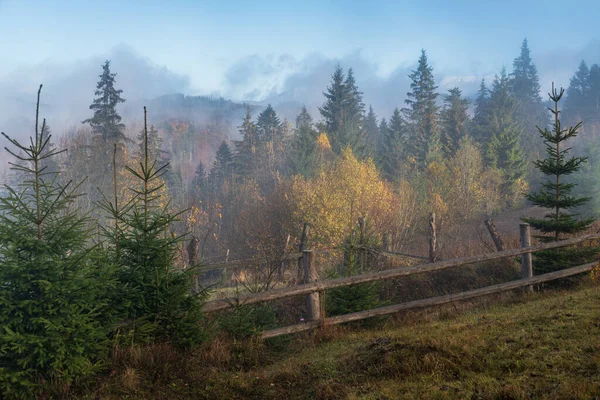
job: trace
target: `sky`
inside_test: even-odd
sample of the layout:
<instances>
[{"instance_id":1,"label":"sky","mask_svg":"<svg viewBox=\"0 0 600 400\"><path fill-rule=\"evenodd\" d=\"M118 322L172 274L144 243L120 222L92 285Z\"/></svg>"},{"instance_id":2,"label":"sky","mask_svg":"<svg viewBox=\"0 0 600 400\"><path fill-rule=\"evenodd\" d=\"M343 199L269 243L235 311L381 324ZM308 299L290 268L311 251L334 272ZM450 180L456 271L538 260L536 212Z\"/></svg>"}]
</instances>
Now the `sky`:
<instances>
[{"instance_id":1,"label":"sky","mask_svg":"<svg viewBox=\"0 0 600 400\"><path fill-rule=\"evenodd\" d=\"M421 50L425 48L441 89L462 84L467 92L473 92L482 77L490 79L504 66L510 68L524 38L528 38L544 90L552 80L565 87L581 58L589 58L588 63L600 62L600 32L597 20L600 5L599 1L427 0L416 1L252 0L87 1L69 0L0 0L0 100L17 102L34 92L40 82L49 85L48 97L64 108L77 109L85 94L90 99L102 60L109 58L127 98L142 98L177 92L193 95L216 95L240 101L291 101L311 104L315 109L336 63L355 69L357 81L368 103L377 105L381 114L389 114L392 108L402 104L407 85L407 75L414 66ZM4 107L0 114L0 122L12 108ZM57 101L71 93L72 101Z\"/></svg>"}]
</instances>

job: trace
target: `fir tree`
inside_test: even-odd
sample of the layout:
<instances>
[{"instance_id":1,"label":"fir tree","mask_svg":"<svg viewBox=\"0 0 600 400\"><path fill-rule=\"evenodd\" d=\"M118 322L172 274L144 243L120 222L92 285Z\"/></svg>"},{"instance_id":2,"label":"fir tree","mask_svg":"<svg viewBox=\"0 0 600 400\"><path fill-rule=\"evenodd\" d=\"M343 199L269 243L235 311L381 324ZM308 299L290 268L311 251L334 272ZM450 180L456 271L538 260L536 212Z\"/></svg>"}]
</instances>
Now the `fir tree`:
<instances>
[{"instance_id":1,"label":"fir tree","mask_svg":"<svg viewBox=\"0 0 600 400\"><path fill-rule=\"evenodd\" d=\"M540 93L541 87L539 83L539 79L536 66L534 64L531 58L527 39L524 39L521 48L520 56L513 61L513 72L511 73L512 83L512 91L518 101L525 104L542 104L542 99Z\"/></svg>"},{"instance_id":2,"label":"fir tree","mask_svg":"<svg viewBox=\"0 0 600 400\"><path fill-rule=\"evenodd\" d=\"M0 398L36 398L45 390L44 398L55 397L47 391L53 383L65 387L98 371L108 349L107 335L116 317L108 307L108 293L114 291L112 270L97 247L88 247L91 240L87 217L79 216L72 204L77 195L77 186L70 183L60 186L57 172L42 166L42 162L54 157L60 152L50 147L51 136L47 134L45 121L39 126L39 88L37 104L35 134L27 147L3 134L15 150L6 149L24 164L11 164L28 177L19 188L7 187L7 194L0 198L0 210L3 214L0 231Z\"/></svg>"},{"instance_id":3,"label":"fir tree","mask_svg":"<svg viewBox=\"0 0 600 400\"><path fill-rule=\"evenodd\" d=\"M148 150L149 156L152 161L160 161L161 148L162 144L162 140L159 135L157 130L154 125L152 125L147 133L148 135ZM145 149L144 129L138 135L138 154L142 160Z\"/></svg>"},{"instance_id":4,"label":"fir tree","mask_svg":"<svg viewBox=\"0 0 600 400\"><path fill-rule=\"evenodd\" d=\"M238 128L241 136L241 140L234 142L235 149L234 164L236 174L243 177L253 175L256 167L256 149L258 137L257 128L252 119L251 109L247 105L245 115L242 124Z\"/></svg>"},{"instance_id":5,"label":"fir tree","mask_svg":"<svg viewBox=\"0 0 600 400\"><path fill-rule=\"evenodd\" d=\"M546 128L539 131L544 140L548 157L535 162L536 167L550 179L542 184L542 189L538 192L530 193L527 197L533 204L550 210L544 218L523 218L523 220L545 235L539 237L543 242L559 241L567 234L574 234L584 231L595 221L591 218L585 219L577 219L576 215L567 211L586 203L591 199L571 196L575 184L563 182L564 177L579 171L581 165L587 161L587 157L567 157L570 149L563 147L566 141L577 136L581 123L566 129L561 126L558 104L564 93L562 87L559 92L553 86L550 100L554 103L554 107L551 111L554 117L554 122L552 131ZM574 248L569 249L545 250L535 253L535 268L538 273L549 272L586 262L590 257L598 252L597 248Z\"/></svg>"},{"instance_id":6,"label":"fir tree","mask_svg":"<svg viewBox=\"0 0 600 400\"><path fill-rule=\"evenodd\" d=\"M437 96L432 67L428 63L426 52L422 50L417 69L412 72L409 77L412 81L410 85L411 91L407 93L407 98L405 102L409 108L403 110L410 125L411 132L408 143L409 149L409 154L414 157L418 165L422 167L426 164L427 159L435 158L439 155L440 145L440 135L438 123L438 107L436 103Z\"/></svg>"},{"instance_id":7,"label":"fir tree","mask_svg":"<svg viewBox=\"0 0 600 400\"><path fill-rule=\"evenodd\" d=\"M383 139L384 146L384 150L381 155L381 164L383 176L390 181L394 181L399 179L402 166L405 158L406 134L406 124L402 117L398 108L396 108L391 117L389 126L385 131L385 135Z\"/></svg>"},{"instance_id":8,"label":"fir tree","mask_svg":"<svg viewBox=\"0 0 600 400\"><path fill-rule=\"evenodd\" d=\"M230 148L226 141L222 141L222 142L217 151L211 172L211 182L218 187L222 185L226 179L230 179L233 171L233 164L234 158Z\"/></svg>"},{"instance_id":9,"label":"fir tree","mask_svg":"<svg viewBox=\"0 0 600 400\"><path fill-rule=\"evenodd\" d=\"M518 192L526 172L526 163L521 143L522 129L516 117L516 102L511 93L510 80L504 68L494 81L490 100L489 119L485 125L489 130L491 138L487 148L486 156L491 167L500 169L503 173L506 181L504 192L508 199L514 199L518 197Z\"/></svg>"},{"instance_id":10,"label":"fir tree","mask_svg":"<svg viewBox=\"0 0 600 400\"><path fill-rule=\"evenodd\" d=\"M463 98L460 89L457 87L449 90L449 94L444 97L445 106L440 114L440 118L442 126L442 144L444 153L447 158L453 157L459 147L461 139L469 134L470 122L467 112L469 105L469 101Z\"/></svg>"},{"instance_id":11,"label":"fir tree","mask_svg":"<svg viewBox=\"0 0 600 400\"><path fill-rule=\"evenodd\" d=\"M366 145L365 154L370 156L374 156L377 152L377 145L379 138L379 130L377 121L377 117L372 107L373 106L369 106L369 111L364 121L364 128Z\"/></svg>"},{"instance_id":12,"label":"fir tree","mask_svg":"<svg viewBox=\"0 0 600 400\"><path fill-rule=\"evenodd\" d=\"M257 127L257 138L259 142L280 142L282 138L282 126L281 122L272 106L269 104L258 116L256 125Z\"/></svg>"},{"instance_id":13,"label":"fir tree","mask_svg":"<svg viewBox=\"0 0 600 400\"><path fill-rule=\"evenodd\" d=\"M489 108L490 92L486 85L485 79L482 80L474 102L475 106L473 120L473 127L472 129L473 137L484 151L488 147L490 139L489 130L486 125L489 120Z\"/></svg>"},{"instance_id":14,"label":"fir tree","mask_svg":"<svg viewBox=\"0 0 600 400\"><path fill-rule=\"evenodd\" d=\"M566 92L565 105L565 114L569 121L580 121L587 122L586 107L590 91L590 71L585 61L582 60L577 71L571 79L570 84Z\"/></svg>"},{"instance_id":15,"label":"fir tree","mask_svg":"<svg viewBox=\"0 0 600 400\"><path fill-rule=\"evenodd\" d=\"M537 69L531 58L527 40L526 38L522 43L520 56L514 60L511 76L512 92L516 102L515 116L518 122L523 129L523 134L521 140L522 147L529 149L530 153L535 154L541 153L542 149L539 145L539 141L535 140L537 130L537 126L545 126L549 123L546 107L543 105L540 90L539 78L537 73Z\"/></svg>"},{"instance_id":16,"label":"fir tree","mask_svg":"<svg viewBox=\"0 0 600 400\"><path fill-rule=\"evenodd\" d=\"M90 125L94 134L100 135L104 142L109 144L122 142L125 138L124 132L125 126L121 122L121 118L116 109L117 105L126 101L121 97L122 91L114 88L116 74L110 72L110 61L107 60L103 65L103 73L99 76L100 80L97 85L94 93L96 97L93 101L89 108L94 111L94 116L82 122Z\"/></svg>"},{"instance_id":17,"label":"fir tree","mask_svg":"<svg viewBox=\"0 0 600 400\"><path fill-rule=\"evenodd\" d=\"M144 150L143 159L136 168L125 167L138 184L131 189L135 196L131 205L119 213L113 213L113 207L105 203L103 208L119 221L118 234L106 233L113 246L113 258L118 265L118 274L121 285L124 289L121 294L125 308L127 325L121 327L131 338L134 343L161 342L169 342L182 347L194 346L204 340L205 336L199 323L202 319L201 306L202 296L190 295L194 268L181 271L175 264L182 238L172 235L171 228L181 213L173 214L170 210L170 201L164 195L162 179L169 164L159 166L155 160L151 160L148 149L148 134L146 122L146 111L144 107Z\"/></svg>"},{"instance_id":18,"label":"fir tree","mask_svg":"<svg viewBox=\"0 0 600 400\"><path fill-rule=\"evenodd\" d=\"M312 117L304 106L296 119L296 127L291 151L289 155L293 173L305 176L310 176L317 166L319 158L319 154L316 143L319 134L313 125Z\"/></svg>"},{"instance_id":19,"label":"fir tree","mask_svg":"<svg viewBox=\"0 0 600 400\"><path fill-rule=\"evenodd\" d=\"M332 81L326 92L323 93L325 97L325 102L319 110L325 122L326 127L326 131L330 140L333 151L337 154L341 153L342 149L350 147L355 154L365 155L365 135L363 130L364 110L364 104L362 100L362 94L358 89L351 67L346 77L338 64L332 76Z\"/></svg>"},{"instance_id":20,"label":"fir tree","mask_svg":"<svg viewBox=\"0 0 600 400\"><path fill-rule=\"evenodd\" d=\"M190 193L190 197L193 203L201 203L202 207L205 208L205 204L202 200L206 194L205 192L207 188L207 174L203 163L201 161L197 167L189 189Z\"/></svg>"}]
</instances>

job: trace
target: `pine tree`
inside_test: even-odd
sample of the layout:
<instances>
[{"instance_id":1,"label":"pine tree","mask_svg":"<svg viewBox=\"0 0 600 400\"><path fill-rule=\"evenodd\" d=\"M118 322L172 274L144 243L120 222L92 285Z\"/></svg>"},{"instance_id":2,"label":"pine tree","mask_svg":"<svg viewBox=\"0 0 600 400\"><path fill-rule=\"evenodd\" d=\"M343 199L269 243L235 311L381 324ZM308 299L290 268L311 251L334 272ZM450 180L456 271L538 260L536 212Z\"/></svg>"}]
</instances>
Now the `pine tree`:
<instances>
[{"instance_id":1,"label":"pine tree","mask_svg":"<svg viewBox=\"0 0 600 400\"><path fill-rule=\"evenodd\" d=\"M345 77L342 69L338 64L332 76L330 87L328 85L326 92L322 92L325 97L325 102L322 107L319 108L320 113L325 123L326 132L330 134L336 133L344 127L345 115L346 88L344 83Z\"/></svg>"},{"instance_id":2,"label":"pine tree","mask_svg":"<svg viewBox=\"0 0 600 400\"><path fill-rule=\"evenodd\" d=\"M536 66L534 64L531 58L527 39L524 39L521 48L520 56L513 61L513 72L511 73L512 85L512 91L518 101L525 104L542 104L542 99L540 93L541 87L539 83L539 79Z\"/></svg>"},{"instance_id":3,"label":"pine tree","mask_svg":"<svg viewBox=\"0 0 600 400\"><path fill-rule=\"evenodd\" d=\"M565 111L564 111L568 121L583 121L585 124L587 117L586 109L590 92L590 71L585 61L582 60L577 71L571 79L570 84L566 92L565 105Z\"/></svg>"},{"instance_id":4,"label":"pine tree","mask_svg":"<svg viewBox=\"0 0 600 400\"><path fill-rule=\"evenodd\" d=\"M87 217L81 217L72 205L79 188L71 182L60 186L57 172L41 165L45 162L61 153L50 146L51 136L47 133L45 120L39 129L40 85L36 112L35 135L26 147L3 133L15 150L6 149L24 164L11 164L28 177L19 188L7 187L7 194L0 198L1 218L0 233L0 398L20 398L55 397L48 389L54 385L65 387L98 371L108 349L107 335L117 317L109 308L109 292L114 291L112 270L98 247L88 247L91 241Z\"/></svg>"},{"instance_id":5,"label":"pine tree","mask_svg":"<svg viewBox=\"0 0 600 400\"><path fill-rule=\"evenodd\" d=\"M365 143L365 154L372 157L377 154L377 145L379 138L379 130L378 126L377 117L372 107L373 106L369 106L369 111L364 121Z\"/></svg>"},{"instance_id":6,"label":"pine tree","mask_svg":"<svg viewBox=\"0 0 600 400\"><path fill-rule=\"evenodd\" d=\"M137 183L131 190L135 195L131 205L118 214L113 212L114 208L105 203L103 208L119 221L117 235L107 230L106 234L112 245L112 257L118 265L118 276L123 289L121 294L128 324L121 328L134 343L169 342L181 347L195 346L205 339L205 335L199 323L202 319L201 304L203 296L190 295L193 280L194 268L190 268L184 271L176 267L175 262L183 238L175 236L171 233L172 226L177 220L181 212L173 214L170 210L170 201L164 195L162 179L169 164L159 166L155 160L151 160L148 148L149 143L146 119L146 109L144 106L144 152L142 161L135 168L125 167Z\"/></svg>"},{"instance_id":7,"label":"pine tree","mask_svg":"<svg viewBox=\"0 0 600 400\"><path fill-rule=\"evenodd\" d=\"M289 155L293 173L302 175L306 177L311 176L317 167L319 158L319 152L316 144L319 132L314 127L312 117L307 110L304 105L296 120L296 127L291 150Z\"/></svg>"},{"instance_id":8,"label":"pine tree","mask_svg":"<svg viewBox=\"0 0 600 400\"><path fill-rule=\"evenodd\" d=\"M512 92L516 102L516 119L523 129L523 133L521 143L523 147L529 149L529 153L536 154L541 153L542 149L539 145L539 141L535 140L537 130L537 126L546 126L549 122L546 108L542 102L539 80L537 69L531 58L527 40L526 38L522 43L520 56L513 61L513 71L511 74Z\"/></svg>"},{"instance_id":9,"label":"pine tree","mask_svg":"<svg viewBox=\"0 0 600 400\"><path fill-rule=\"evenodd\" d=\"M226 141L222 141L222 142L217 151L213 165L210 174L212 184L218 187L222 185L224 181L231 178L233 170L233 164L234 158L230 148Z\"/></svg>"},{"instance_id":10,"label":"pine tree","mask_svg":"<svg viewBox=\"0 0 600 400\"><path fill-rule=\"evenodd\" d=\"M577 220L576 215L567 211L589 202L589 198L575 197L570 194L576 184L563 182L564 177L579 171L581 165L587 161L587 157L573 157L567 158L570 148L564 148L564 142L576 137L581 126L581 122L574 126L566 129L561 126L558 104L564 93L562 87L559 92L553 86L550 100L554 103L554 107L551 111L554 117L554 122L552 131L546 128L539 131L544 140L548 157L535 162L536 167L550 179L543 183L541 191L530 193L527 197L533 204L551 210L544 218L523 218L522 220L541 232L548 235L538 236L544 242L561 240L565 234L574 234L584 231L595 221L591 218ZM598 252L598 248L571 248L535 252L535 262L534 267L537 273L549 272L586 262L590 257Z\"/></svg>"},{"instance_id":11,"label":"pine tree","mask_svg":"<svg viewBox=\"0 0 600 400\"><path fill-rule=\"evenodd\" d=\"M444 153L447 159L453 157L459 147L461 139L469 134L470 124L470 120L467 112L469 105L469 101L463 98L460 88L456 87L449 90L449 94L444 97L445 105L440 114L440 118L442 127L442 144Z\"/></svg>"},{"instance_id":12,"label":"pine tree","mask_svg":"<svg viewBox=\"0 0 600 400\"><path fill-rule=\"evenodd\" d=\"M323 93L325 97L325 102L319 110L325 122L327 132L334 153L340 154L342 150L347 147L351 148L355 154L365 155L365 135L363 130L364 110L364 104L362 100L362 92L359 91L351 68L348 71L348 73L345 77L342 68L338 65L332 76L332 81L326 92Z\"/></svg>"},{"instance_id":13,"label":"pine tree","mask_svg":"<svg viewBox=\"0 0 600 400\"><path fill-rule=\"evenodd\" d=\"M162 143L162 139L159 135L157 130L154 125L152 125L147 133L148 135L148 150L149 156L152 161L160 161L161 149ZM138 153L141 159L144 153L145 149L144 129L138 135Z\"/></svg>"},{"instance_id":14,"label":"pine tree","mask_svg":"<svg viewBox=\"0 0 600 400\"><path fill-rule=\"evenodd\" d=\"M403 110L410 125L411 132L408 143L409 151L409 155L415 158L417 165L422 167L426 164L427 159L438 158L440 149L440 135L438 123L438 107L436 104L437 96L432 67L428 63L426 52L422 50L417 69L412 72L409 77L412 81L410 85L411 91L407 93L407 98L405 102L409 108Z\"/></svg>"},{"instance_id":15,"label":"pine tree","mask_svg":"<svg viewBox=\"0 0 600 400\"><path fill-rule=\"evenodd\" d=\"M257 138L259 142L268 142L279 143L282 139L282 126L281 122L272 106L269 104L258 116L256 125L257 127Z\"/></svg>"},{"instance_id":16,"label":"pine tree","mask_svg":"<svg viewBox=\"0 0 600 400\"><path fill-rule=\"evenodd\" d=\"M406 124L402 117L398 107L393 112L389 125L385 130L383 141L383 145L384 149L381 155L381 166L383 177L391 181L395 181L399 179L405 157L406 135Z\"/></svg>"},{"instance_id":17,"label":"pine tree","mask_svg":"<svg viewBox=\"0 0 600 400\"><path fill-rule=\"evenodd\" d=\"M511 91L510 80L504 68L500 75L495 78L490 98L488 120L485 125L490 133L491 139L486 150L486 154L490 167L501 169L506 181L504 192L511 203L517 198L526 172L526 161L521 143L522 129L516 117L516 103Z\"/></svg>"},{"instance_id":18,"label":"pine tree","mask_svg":"<svg viewBox=\"0 0 600 400\"><path fill-rule=\"evenodd\" d=\"M486 85L485 79L482 79L474 104L475 106L473 121L472 136L484 151L488 147L490 139L489 130L486 125L489 121L489 102L490 92Z\"/></svg>"},{"instance_id":19,"label":"pine tree","mask_svg":"<svg viewBox=\"0 0 600 400\"><path fill-rule=\"evenodd\" d=\"M124 132L125 126L121 122L121 118L116 109L117 105L126 101L121 97L122 91L114 88L116 74L110 72L110 61L107 60L103 65L103 73L99 76L100 80L97 85L94 93L96 97L93 101L89 108L94 111L94 116L82 122L91 126L93 133L100 136L104 142L109 144L122 142L125 138Z\"/></svg>"},{"instance_id":20,"label":"pine tree","mask_svg":"<svg viewBox=\"0 0 600 400\"><path fill-rule=\"evenodd\" d=\"M207 174L203 163L201 161L197 167L189 189L190 198L192 202L196 204L201 203L201 205L204 209L206 206L203 200L206 194L205 192L207 188Z\"/></svg>"},{"instance_id":21,"label":"pine tree","mask_svg":"<svg viewBox=\"0 0 600 400\"><path fill-rule=\"evenodd\" d=\"M241 136L241 140L233 142L236 150L234 158L234 167L237 175L242 177L251 176L255 173L256 167L256 149L258 138L257 128L252 119L251 109L247 105L245 115L243 119L242 125L238 127Z\"/></svg>"}]
</instances>

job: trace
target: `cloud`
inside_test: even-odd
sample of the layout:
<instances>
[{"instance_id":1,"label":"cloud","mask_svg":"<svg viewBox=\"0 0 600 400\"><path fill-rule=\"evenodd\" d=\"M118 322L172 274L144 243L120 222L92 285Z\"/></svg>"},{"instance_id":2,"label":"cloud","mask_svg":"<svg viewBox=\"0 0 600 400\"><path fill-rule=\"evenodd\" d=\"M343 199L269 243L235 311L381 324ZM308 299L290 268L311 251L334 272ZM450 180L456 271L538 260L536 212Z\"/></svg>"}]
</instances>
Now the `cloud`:
<instances>
[{"instance_id":1,"label":"cloud","mask_svg":"<svg viewBox=\"0 0 600 400\"><path fill-rule=\"evenodd\" d=\"M138 103L143 99L151 99L166 93L191 92L189 77L172 72L168 68L156 65L146 58L142 57L129 47L121 45L114 48L106 54L70 64L60 64L49 61L11 73L0 80L0 127L4 131L18 137L29 136L34 118L36 92L41 82L44 86L42 92L42 104L40 108L40 116L46 118L55 133L68 126L77 123L90 116L89 106L92 101L96 84L102 71L101 66L106 59L111 60L111 71L116 74L116 87L123 90L123 97L128 101L125 105Z\"/></svg>"}]
</instances>

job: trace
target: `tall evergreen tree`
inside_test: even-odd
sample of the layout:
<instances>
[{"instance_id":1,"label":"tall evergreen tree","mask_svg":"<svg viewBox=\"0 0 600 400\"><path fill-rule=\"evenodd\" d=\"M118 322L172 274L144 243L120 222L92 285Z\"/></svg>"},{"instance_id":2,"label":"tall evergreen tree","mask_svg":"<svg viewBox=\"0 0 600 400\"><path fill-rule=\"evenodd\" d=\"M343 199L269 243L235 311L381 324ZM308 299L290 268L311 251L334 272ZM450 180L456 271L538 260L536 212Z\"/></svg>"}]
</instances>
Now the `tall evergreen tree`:
<instances>
[{"instance_id":1,"label":"tall evergreen tree","mask_svg":"<svg viewBox=\"0 0 600 400\"><path fill-rule=\"evenodd\" d=\"M408 107L403 110L410 125L411 132L408 143L410 156L414 157L420 167L424 166L428 158L439 156L440 146L440 137L438 117L438 112L439 108L436 104L438 94L433 75L433 69L428 63L426 52L422 50L417 69L412 72L409 77L412 81L410 85L411 91L407 93L407 98L405 101Z\"/></svg>"},{"instance_id":2,"label":"tall evergreen tree","mask_svg":"<svg viewBox=\"0 0 600 400\"><path fill-rule=\"evenodd\" d=\"M550 98L555 107L551 110L554 117L553 131L546 129L538 129L546 145L547 158L534 162L537 168L548 177L548 181L544 182L539 192L530 193L527 197L533 204L552 210L543 218L523 218L523 220L544 234L551 234L538 237L544 242L559 241L567 234L573 234L584 231L595 221L591 218L585 219L577 219L575 214L567 211L589 202L589 198L575 197L570 194L576 184L564 182L563 178L578 171L583 163L588 159L584 157L567 157L570 149L563 147L566 141L577 136L581 123L566 129L562 127L558 105L565 91L561 88L558 92L553 86ZM598 253L599 248L571 248L535 252L535 266L536 272L549 272L586 262L594 254Z\"/></svg>"},{"instance_id":3,"label":"tall evergreen tree","mask_svg":"<svg viewBox=\"0 0 600 400\"><path fill-rule=\"evenodd\" d=\"M486 85L485 79L482 80L474 102L475 106L473 120L472 136L484 151L487 149L490 139L489 130L486 125L489 121L489 108L490 92Z\"/></svg>"},{"instance_id":4,"label":"tall evergreen tree","mask_svg":"<svg viewBox=\"0 0 600 400\"><path fill-rule=\"evenodd\" d=\"M345 77L342 68L338 65L332 76L332 80L330 85L324 93L325 98L325 102L319 110L325 122L327 134L330 140L333 151L338 155L344 147L350 147L356 155L364 155L365 149L365 135L363 130L364 110L364 104L362 100L362 94L358 89L351 67Z\"/></svg>"},{"instance_id":5,"label":"tall evergreen tree","mask_svg":"<svg viewBox=\"0 0 600 400\"><path fill-rule=\"evenodd\" d=\"M125 138L124 132L125 126L121 122L121 118L116 109L117 105L126 101L121 97L122 91L114 88L116 73L110 73L110 61L107 60L103 65L103 73L99 76L100 80L97 85L94 93L96 97L93 101L89 108L94 111L94 116L82 122L90 125L94 134L100 135L104 142L109 144L122 142Z\"/></svg>"},{"instance_id":6,"label":"tall evergreen tree","mask_svg":"<svg viewBox=\"0 0 600 400\"><path fill-rule=\"evenodd\" d=\"M377 153L375 159L376 163L380 170L383 170L383 165L385 161L386 151L386 147L385 138L387 137L389 128L386 118L382 118L380 122L378 130Z\"/></svg>"},{"instance_id":7,"label":"tall evergreen tree","mask_svg":"<svg viewBox=\"0 0 600 400\"><path fill-rule=\"evenodd\" d=\"M304 105L296 120L295 133L292 142L292 147L289 156L292 169L292 173L306 176L310 176L316 168L318 161L318 151L316 143L319 132L314 128L312 117Z\"/></svg>"},{"instance_id":8,"label":"tall evergreen tree","mask_svg":"<svg viewBox=\"0 0 600 400\"><path fill-rule=\"evenodd\" d=\"M282 126L281 122L272 106L269 104L258 116L256 125L257 127L257 137L259 142L272 142L274 143L282 141Z\"/></svg>"},{"instance_id":9,"label":"tall evergreen tree","mask_svg":"<svg viewBox=\"0 0 600 400\"><path fill-rule=\"evenodd\" d=\"M586 123L587 115L586 111L590 90L590 71L585 61L583 59L579 65L578 69L570 81L570 84L566 92L565 105L565 115L570 122L579 121Z\"/></svg>"},{"instance_id":10,"label":"tall evergreen tree","mask_svg":"<svg viewBox=\"0 0 600 400\"><path fill-rule=\"evenodd\" d=\"M521 143L522 129L516 117L516 102L511 92L510 80L504 68L500 75L495 78L490 98L490 107L488 121L485 125L489 130L491 139L486 150L486 155L490 166L500 169L506 178L505 193L512 198L516 195L526 172L526 161Z\"/></svg>"},{"instance_id":11,"label":"tall evergreen tree","mask_svg":"<svg viewBox=\"0 0 600 400\"><path fill-rule=\"evenodd\" d=\"M590 90L588 100L587 102L588 106L588 124L592 125L598 129L598 124L600 124L600 67L598 64L594 64L590 67L589 80L589 86Z\"/></svg>"},{"instance_id":12,"label":"tall evergreen tree","mask_svg":"<svg viewBox=\"0 0 600 400\"><path fill-rule=\"evenodd\" d=\"M523 133L521 143L523 147L529 149L530 154L536 154L541 153L542 149L538 142L535 138L537 133L537 126L545 127L549 122L546 108L542 101L538 74L537 69L531 58L530 51L526 38L522 43L520 56L515 59L513 63L513 71L511 74L512 92L516 101L516 118L523 129Z\"/></svg>"},{"instance_id":13,"label":"tall evergreen tree","mask_svg":"<svg viewBox=\"0 0 600 400\"><path fill-rule=\"evenodd\" d=\"M393 113L388 127L385 132L385 135L383 140L384 146L384 150L381 156L381 163L383 175L385 178L391 181L395 181L399 179L403 163L405 159L406 133L406 124L398 108L396 108Z\"/></svg>"},{"instance_id":14,"label":"tall evergreen tree","mask_svg":"<svg viewBox=\"0 0 600 400\"><path fill-rule=\"evenodd\" d=\"M210 174L211 181L214 186L219 187L223 184L225 180L230 179L233 171L233 164L234 158L230 148L226 141L223 140L216 153L215 160L212 167Z\"/></svg>"},{"instance_id":15,"label":"tall evergreen tree","mask_svg":"<svg viewBox=\"0 0 600 400\"><path fill-rule=\"evenodd\" d=\"M234 160L236 174L243 177L249 175L253 175L256 169L256 148L258 140L258 134L256 125L252 120L251 108L247 105L245 115L243 119L242 125L238 127L241 136L241 140L234 142L235 150L236 150Z\"/></svg>"},{"instance_id":16,"label":"tall evergreen tree","mask_svg":"<svg viewBox=\"0 0 600 400\"><path fill-rule=\"evenodd\" d=\"M52 137L47 133L45 121L39 127L39 111L40 87L37 104L35 130L29 144L24 145L2 133L12 146L8 152L19 157L23 165L12 165L27 177L19 188L7 187L7 193L0 198L1 217L0 230L0 398L47 398L54 397L46 390L54 383L65 387L98 371L108 351L108 334L117 318L110 307L109 294L114 291L114 272L98 247L90 247L91 235L88 218L80 215L73 204L78 188L71 183L61 186L56 172L43 167L41 162L55 156L60 152L48 147Z\"/></svg>"},{"instance_id":17,"label":"tall evergreen tree","mask_svg":"<svg viewBox=\"0 0 600 400\"><path fill-rule=\"evenodd\" d=\"M369 106L369 111L364 121L364 128L366 145L365 154L373 157L377 152L377 147L379 132L377 117L372 107L373 106Z\"/></svg>"},{"instance_id":18,"label":"tall evergreen tree","mask_svg":"<svg viewBox=\"0 0 600 400\"><path fill-rule=\"evenodd\" d=\"M157 130L154 125L152 125L147 133L148 137L148 142L147 144L149 156L152 161L158 161L160 160L162 141ZM145 149L144 129L138 135L138 151L141 159L142 159Z\"/></svg>"},{"instance_id":19,"label":"tall evergreen tree","mask_svg":"<svg viewBox=\"0 0 600 400\"><path fill-rule=\"evenodd\" d=\"M444 97L445 104L440 114L440 118L442 127L442 144L444 153L447 158L453 157L459 147L461 139L469 134L470 124L470 120L467 112L469 105L469 101L463 98L460 88L456 87L449 90L449 94Z\"/></svg>"},{"instance_id":20,"label":"tall evergreen tree","mask_svg":"<svg viewBox=\"0 0 600 400\"><path fill-rule=\"evenodd\" d=\"M512 91L518 101L527 104L542 104L542 99L540 93L541 87L539 83L539 79L537 69L532 60L531 57L527 39L524 39L521 48L520 56L515 59L513 63L513 72L511 73L512 83Z\"/></svg>"},{"instance_id":21,"label":"tall evergreen tree","mask_svg":"<svg viewBox=\"0 0 600 400\"><path fill-rule=\"evenodd\" d=\"M204 210L206 207L204 200L206 198L207 182L207 175L206 170L203 163L201 161L197 167L189 189L189 197L192 202L198 204L199 202Z\"/></svg>"}]
</instances>

